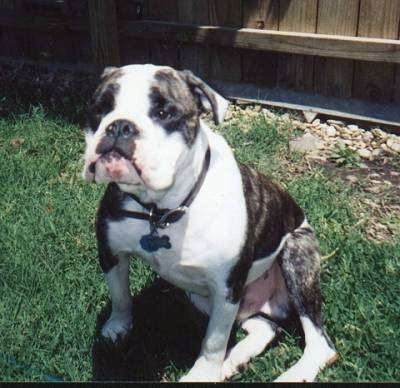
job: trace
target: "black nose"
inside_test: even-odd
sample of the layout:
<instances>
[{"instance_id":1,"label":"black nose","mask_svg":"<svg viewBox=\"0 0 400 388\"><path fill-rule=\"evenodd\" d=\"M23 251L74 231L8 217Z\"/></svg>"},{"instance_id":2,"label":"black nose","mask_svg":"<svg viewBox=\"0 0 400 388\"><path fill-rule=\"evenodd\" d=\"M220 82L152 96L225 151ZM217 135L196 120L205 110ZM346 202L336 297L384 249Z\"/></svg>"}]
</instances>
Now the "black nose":
<instances>
[{"instance_id":1,"label":"black nose","mask_svg":"<svg viewBox=\"0 0 400 388\"><path fill-rule=\"evenodd\" d=\"M138 132L134 124L131 122L127 120L117 120L108 125L105 131L107 136L112 138L116 138L121 137L127 139L128 139L138 134Z\"/></svg>"}]
</instances>

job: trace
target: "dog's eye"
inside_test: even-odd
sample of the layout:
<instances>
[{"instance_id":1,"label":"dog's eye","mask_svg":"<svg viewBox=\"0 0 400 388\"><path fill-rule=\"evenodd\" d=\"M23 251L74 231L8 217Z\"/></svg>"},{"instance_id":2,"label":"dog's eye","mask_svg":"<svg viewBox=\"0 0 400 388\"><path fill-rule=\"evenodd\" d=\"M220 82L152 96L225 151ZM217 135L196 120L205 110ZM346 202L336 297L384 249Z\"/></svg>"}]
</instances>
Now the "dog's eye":
<instances>
[{"instance_id":1,"label":"dog's eye","mask_svg":"<svg viewBox=\"0 0 400 388\"><path fill-rule=\"evenodd\" d=\"M172 116L172 114L162 109L158 110L157 114L158 118L163 120L166 119L170 119Z\"/></svg>"}]
</instances>

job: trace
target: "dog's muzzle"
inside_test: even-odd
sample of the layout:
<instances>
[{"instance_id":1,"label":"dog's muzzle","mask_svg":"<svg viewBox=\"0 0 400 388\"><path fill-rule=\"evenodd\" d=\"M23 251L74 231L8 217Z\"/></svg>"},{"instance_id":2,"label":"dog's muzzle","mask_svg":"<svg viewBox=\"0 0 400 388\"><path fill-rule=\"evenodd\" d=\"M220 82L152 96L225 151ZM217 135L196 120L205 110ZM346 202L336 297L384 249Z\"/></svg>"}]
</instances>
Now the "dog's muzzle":
<instances>
[{"instance_id":1,"label":"dog's muzzle","mask_svg":"<svg viewBox=\"0 0 400 388\"><path fill-rule=\"evenodd\" d=\"M135 164L133 160L133 155L135 147L135 142L139 132L135 124L129 120L123 119L119 119L112 122L105 128L104 135L96 149L96 153L100 156L89 165L89 171L91 174L95 174L98 166L103 174L113 179L119 179L123 174L128 174L131 167L135 169L139 176L141 175L141 171ZM132 166L128 167L128 162Z\"/></svg>"}]
</instances>

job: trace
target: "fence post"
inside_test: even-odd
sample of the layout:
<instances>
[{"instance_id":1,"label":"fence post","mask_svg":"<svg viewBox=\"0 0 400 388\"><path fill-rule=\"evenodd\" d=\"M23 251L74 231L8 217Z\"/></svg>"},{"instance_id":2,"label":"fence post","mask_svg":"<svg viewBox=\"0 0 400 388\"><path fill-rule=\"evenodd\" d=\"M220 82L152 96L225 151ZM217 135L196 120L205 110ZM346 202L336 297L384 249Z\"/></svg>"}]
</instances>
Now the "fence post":
<instances>
[{"instance_id":1,"label":"fence post","mask_svg":"<svg viewBox=\"0 0 400 388\"><path fill-rule=\"evenodd\" d=\"M103 67L111 65L119 65L120 63L119 45L117 19L115 0L88 0L89 9L90 29L92 49L93 62L100 67Z\"/></svg>"}]
</instances>

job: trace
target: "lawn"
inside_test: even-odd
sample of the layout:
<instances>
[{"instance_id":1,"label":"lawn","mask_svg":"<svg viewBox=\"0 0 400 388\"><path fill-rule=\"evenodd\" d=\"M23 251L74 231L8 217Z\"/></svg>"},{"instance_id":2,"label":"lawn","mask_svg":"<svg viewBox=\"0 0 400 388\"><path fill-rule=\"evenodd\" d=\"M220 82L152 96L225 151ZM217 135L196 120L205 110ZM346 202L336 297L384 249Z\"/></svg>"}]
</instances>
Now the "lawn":
<instances>
[{"instance_id":1,"label":"lawn","mask_svg":"<svg viewBox=\"0 0 400 388\"><path fill-rule=\"evenodd\" d=\"M2 381L44 380L88 381L94 379L175 379L191 366L200 343L205 321L187 305L180 292L162 282L141 262L132 260L132 291L135 297L135 327L131 336L115 348L104 342L98 337L98 326L105 318L109 309L107 288L97 261L93 224L97 205L104 187L85 184L80 177L84 139L80 127L62 117L55 117L40 107L30 107L29 111L0 118L0 377ZM326 327L340 354L340 360L319 374L319 381L400 381L400 236L396 228L400 221L397 214L376 214L376 207L363 205L370 202L382 206L399 200L389 189L380 195L368 193L361 184L350 184L340 178L340 171L306 163L303 156L289 153L288 142L293 130L282 121L268 121L260 116L237 125L229 123L218 129L228 140L240 161L253 165L280 182L304 208L318 235L324 257L322 279ZM273 346L252 362L247 370L237 377L238 381L272 381L301 355L301 336L294 326L289 325ZM378 241L368 238L366 225L373 217L397 231L383 240ZM240 331L235 334L239 338L243 335Z\"/></svg>"}]
</instances>

